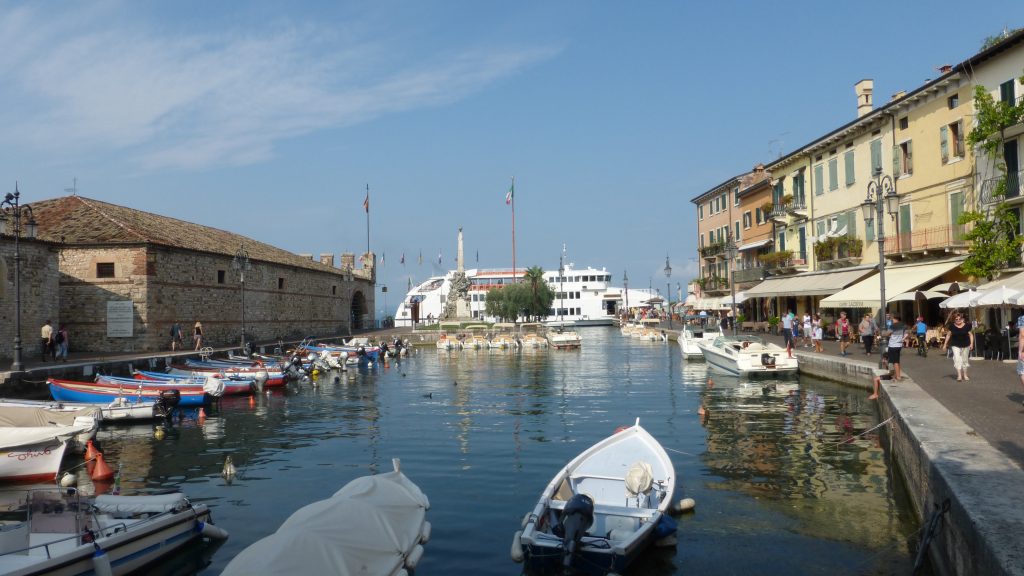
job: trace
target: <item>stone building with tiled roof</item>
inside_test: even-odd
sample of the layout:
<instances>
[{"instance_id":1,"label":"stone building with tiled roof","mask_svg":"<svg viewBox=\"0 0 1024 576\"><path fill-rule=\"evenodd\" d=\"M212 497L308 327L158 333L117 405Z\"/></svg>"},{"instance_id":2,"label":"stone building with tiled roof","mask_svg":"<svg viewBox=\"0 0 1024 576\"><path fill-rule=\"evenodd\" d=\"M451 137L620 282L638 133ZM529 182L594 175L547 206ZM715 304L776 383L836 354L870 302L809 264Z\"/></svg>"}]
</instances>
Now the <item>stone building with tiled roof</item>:
<instances>
[{"instance_id":1,"label":"stone building with tiled roof","mask_svg":"<svg viewBox=\"0 0 1024 576\"><path fill-rule=\"evenodd\" d=\"M59 269L60 319L70 327L72 347L79 351L144 351L169 349L171 324L178 321L186 334L186 347L195 322L203 323L204 345L221 346L239 342L244 312L246 340L263 341L344 334L372 324L375 273L372 256L363 255L364 267L356 268L353 254L342 255L342 268L333 267L333 255L322 256L319 262L231 232L78 196L68 196L32 203L40 239L59 245ZM244 286L232 260L243 247L252 266L245 274ZM131 321L126 318L126 302L131 302ZM119 321L114 317L117 309L125 315Z\"/></svg>"}]
</instances>

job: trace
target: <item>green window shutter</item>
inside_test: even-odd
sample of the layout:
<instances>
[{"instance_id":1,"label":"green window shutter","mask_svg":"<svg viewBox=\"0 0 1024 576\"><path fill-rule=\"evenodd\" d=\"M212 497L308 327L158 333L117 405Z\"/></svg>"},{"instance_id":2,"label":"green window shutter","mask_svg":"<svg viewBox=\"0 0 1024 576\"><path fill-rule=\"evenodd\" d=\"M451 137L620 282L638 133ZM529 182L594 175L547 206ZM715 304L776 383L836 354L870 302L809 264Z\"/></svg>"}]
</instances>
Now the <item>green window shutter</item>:
<instances>
[{"instance_id":1,"label":"green window shutter","mask_svg":"<svg viewBox=\"0 0 1024 576\"><path fill-rule=\"evenodd\" d=\"M823 165L819 164L814 167L814 187L816 195L821 195L824 193L823 170Z\"/></svg>"},{"instance_id":2,"label":"green window shutter","mask_svg":"<svg viewBox=\"0 0 1024 576\"><path fill-rule=\"evenodd\" d=\"M817 236L821 236L825 234L826 231L825 227L826 223L822 220L823 221L818 221L816 224L817 232Z\"/></svg>"},{"instance_id":3,"label":"green window shutter","mask_svg":"<svg viewBox=\"0 0 1024 576\"><path fill-rule=\"evenodd\" d=\"M906 143L906 170L907 174L913 174L913 154L912 141L908 140Z\"/></svg>"},{"instance_id":4,"label":"green window shutter","mask_svg":"<svg viewBox=\"0 0 1024 576\"><path fill-rule=\"evenodd\" d=\"M881 139L877 139L870 142L871 163L871 178L876 171L882 167Z\"/></svg>"},{"instance_id":5,"label":"green window shutter","mask_svg":"<svg viewBox=\"0 0 1024 576\"><path fill-rule=\"evenodd\" d=\"M872 219L870 220L865 220L865 239L869 241L875 241L874 226L874 220Z\"/></svg>"},{"instance_id":6,"label":"green window shutter","mask_svg":"<svg viewBox=\"0 0 1024 576\"><path fill-rule=\"evenodd\" d=\"M940 144L941 162L944 164L948 163L949 159L949 150L948 133L949 131L947 126L942 126L940 129Z\"/></svg>"},{"instance_id":7,"label":"green window shutter","mask_svg":"<svg viewBox=\"0 0 1024 576\"><path fill-rule=\"evenodd\" d=\"M964 144L964 140L963 123L960 119L956 124L956 136L954 144L954 156L961 158L965 157Z\"/></svg>"},{"instance_id":8,"label":"green window shutter","mask_svg":"<svg viewBox=\"0 0 1024 576\"><path fill-rule=\"evenodd\" d=\"M958 221L964 210L963 201L963 192L956 192L950 195L950 210L951 222L953 233L952 238L959 241L963 241L964 231L964 226L959 224Z\"/></svg>"},{"instance_id":9,"label":"green window shutter","mask_svg":"<svg viewBox=\"0 0 1024 576\"><path fill-rule=\"evenodd\" d=\"M829 173L829 190L833 191L838 189L838 158L831 158L828 163Z\"/></svg>"},{"instance_id":10,"label":"green window shutter","mask_svg":"<svg viewBox=\"0 0 1024 576\"><path fill-rule=\"evenodd\" d=\"M845 184L848 186L854 185L855 179L854 151L852 150L846 152L844 156L845 166Z\"/></svg>"},{"instance_id":11,"label":"green window shutter","mask_svg":"<svg viewBox=\"0 0 1024 576\"><path fill-rule=\"evenodd\" d=\"M852 238L856 238L857 234L856 217L856 211L851 211L846 214L847 226L847 231L846 235Z\"/></svg>"},{"instance_id":12,"label":"green window shutter","mask_svg":"<svg viewBox=\"0 0 1024 576\"><path fill-rule=\"evenodd\" d=\"M893 169L892 171L893 177L900 177L900 162L901 150L899 146L894 146L893 151Z\"/></svg>"},{"instance_id":13,"label":"green window shutter","mask_svg":"<svg viewBox=\"0 0 1024 576\"><path fill-rule=\"evenodd\" d=\"M778 250L783 252L786 248L785 247L785 234L784 232L780 232L778 236L779 236L779 246Z\"/></svg>"}]
</instances>

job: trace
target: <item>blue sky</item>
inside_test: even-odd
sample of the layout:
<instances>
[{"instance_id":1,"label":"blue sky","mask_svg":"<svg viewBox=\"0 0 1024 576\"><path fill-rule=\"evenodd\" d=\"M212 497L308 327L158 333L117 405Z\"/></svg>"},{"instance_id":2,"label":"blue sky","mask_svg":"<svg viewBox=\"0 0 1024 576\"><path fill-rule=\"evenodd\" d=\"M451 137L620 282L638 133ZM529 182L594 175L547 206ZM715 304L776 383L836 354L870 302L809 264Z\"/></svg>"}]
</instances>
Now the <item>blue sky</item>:
<instances>
[{"instance_id":1,"label":"blue sky","mask_svg":"<svg viewBox=\"0 0 1024 576\"><path fill-rule=\"evenodd\" d=\"M0 31L7 42L0 54L0 176L12 190L16 179L26 202L61 196L76 177L81 195L230 230L299 253L362 251L366 245L365 188L371 186L371 248L386 258L378 283L389 286L388 307L393 309L408 284L454 266L457 228L464 228L468 265L511 267L511 213L503 200L513 174L516 178L516 265L556 268L563 242L574 264L608 268L617 282L628 269L631 285L665 287L665 255L672 257L672 288L697 276L695 220L691 198L734 175L795 148L856 117L853 83L873 77L877 102L934 78L940 65L957 63L974 54L986 36L1023 25L1018 2L705 3L685 2L464 2L132 2L48 3L0 2Z\"/></svg>"}]
</instances>

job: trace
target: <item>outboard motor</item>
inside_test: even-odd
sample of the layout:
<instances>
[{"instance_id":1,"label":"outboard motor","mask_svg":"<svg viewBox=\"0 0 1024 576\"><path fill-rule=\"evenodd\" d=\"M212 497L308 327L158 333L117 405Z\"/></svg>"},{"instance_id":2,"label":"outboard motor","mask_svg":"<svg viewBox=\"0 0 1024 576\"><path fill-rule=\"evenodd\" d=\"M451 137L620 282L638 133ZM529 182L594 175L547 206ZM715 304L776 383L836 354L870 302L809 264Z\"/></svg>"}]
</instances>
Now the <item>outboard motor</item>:
<instances>
[{"instance_id":1,"label":"outboard motor","mask_svg":"<svg viewBox=\"0 0 1024 576\"><path fill-rule=\"evenodd\" d=\"M168 419L170 418L174 410L180 403L181 392L177 389L169 389L160 391L156 406L157 414L162 417Z\"/></svg>"},{"instance_id":2,"label":"outboard motor","mask_svg":"<svg viewBox=\"0 0 1024 576\"><path fill-rule=\"evenodd\" d=\"M776 363L776 359L772 354L768 353L763 353L761 356L761 362L762 366L769 367L774 367Z\"/></svg>"},{"instance_id":3,"label":"outboard motor","mask_svg":"<svg viewBox=\"0 0 1024 576\"><path fill-rule=\"evenodd\" d=\"M566 503L559 520L559 527L563 537L563 567L567 569L571 567L572 559L576 552L582 538L588 529L593 525L594 517L594 503L591 497L584 494L576 494Z\"/></svg>"}]
</instances>

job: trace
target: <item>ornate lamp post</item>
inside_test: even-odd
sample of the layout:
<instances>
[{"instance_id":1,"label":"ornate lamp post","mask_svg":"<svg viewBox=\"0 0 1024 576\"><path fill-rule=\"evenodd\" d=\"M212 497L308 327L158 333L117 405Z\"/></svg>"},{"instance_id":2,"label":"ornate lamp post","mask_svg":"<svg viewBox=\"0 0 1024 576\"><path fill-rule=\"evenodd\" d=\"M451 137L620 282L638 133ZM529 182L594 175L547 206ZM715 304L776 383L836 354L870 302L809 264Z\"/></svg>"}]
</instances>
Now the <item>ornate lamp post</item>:
<instances>
[{"instance_id":1,"label":"ornate lamp post","mask_svg":"<svg viewBox=\"0 0 1024 576\"><path fill-rule=\"evenodd\" d=\"M14 193L7 193L0 205L3 211L0 215L0 233L10 233L14 235L15 259L15 327L13 355L12 372L18 373L23 371L21 333L20 278L20 238L23 230L28 238L35 238L37 224L30 206L20 206L20 193L16 182L16 189ZM28 218L23 229L22 225L23 211ZM10 220L14 223L12 229L8 232L7 225Z\"/></svg>"},{"instance_id":2,"label":"ornate lamp post","mask_svg":"<svg viewBox=\"0 0 1024 576\"><path fill-rule=\"evenodd\" d=\"M669 261L669 256L666 254L666 263L664 271L666 278L666 292L665 297L667 305L669 322L669 328L672 329L672 315L670 293L671 295L670 286L670 281L672 270Z\"/></svg>"},{"instance_id":3,"label":"ornate lamp post","mask_svg":"<svg viewBox=\"0 0 1024 576\"><path fill-rule=\"evenodd\" d=\"M728 263L728 267L731 301L730 303L732 315L730 323L734 337L737 333L736 322L737 318L735 297L734 274L734 263L737 253L737 247L734 241L730 238L725 247L725 253Z\"/></svg>"},{"instance_id":4,"label":"ornate lamp post","mask_svg":"<svg viewBox=\"0 0 1024 576\"><path fill-rule=\"evenodd\" d=\"M563 256L560 256L559 270L560 292L560 304L558 313L559 321L559 331L561 331L564 326L563 314L564 298L564 260Z\"/></svg>"},{"instance_id":5,"label":"ornate lamp post","mask_svg":"<svg viewBox=\"0 0 1024 576\"><path fill-rule=\"evenodd\" d=\"M880 167L876 167L873 176L873 180L868 183L867 190L867 195L861 206L866 226L873 221L877 222L875 229L879 253L879 261L878 265L880 289L880 302L878 326L885 327L885 312L887 305L885 291L884 224L884 216L887 211L892 218L897 215L899 208L899 198L896 192L894 183L891 177L887 175L883 175Z\"/></svg>"},{"instance_id":6,"label":"ornate lamp post","mask_svg":"<svg viewBox=\"0 0 1024 576\"><path fill-rule=\"evenodd\" d=\"M250 257L242 244L232 260L232 269L239 271L240 283L241 307L241 332L240 345L244 354L246 349L245 310L245 272L251 269Z\"/></svg>"}]
</instances>

